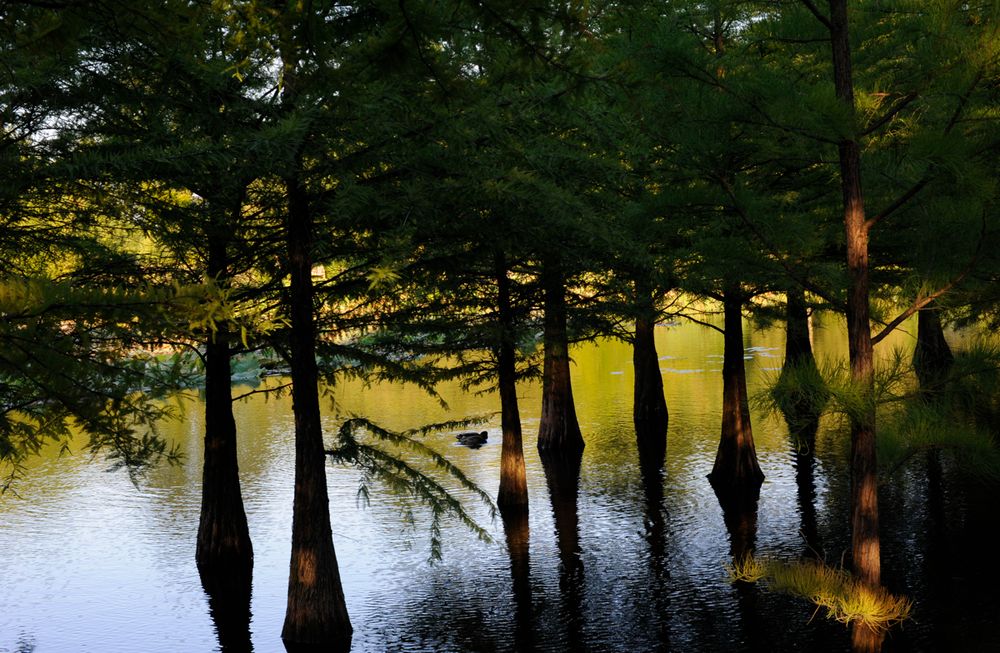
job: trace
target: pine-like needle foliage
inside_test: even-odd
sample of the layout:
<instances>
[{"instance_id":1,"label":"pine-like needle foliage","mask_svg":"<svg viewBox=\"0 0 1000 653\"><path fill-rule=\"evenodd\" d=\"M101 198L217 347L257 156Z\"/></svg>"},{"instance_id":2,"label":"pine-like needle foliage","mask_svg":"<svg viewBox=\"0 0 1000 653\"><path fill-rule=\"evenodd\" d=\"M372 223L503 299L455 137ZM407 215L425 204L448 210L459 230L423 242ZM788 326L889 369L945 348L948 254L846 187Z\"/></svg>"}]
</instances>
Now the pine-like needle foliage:
<instances>
[{"instance_id":1,"label":"pine-like needle foliage","mask_svg":"<svg viewBox=\"0 0 1000 653\"><path fill-rule=\"evenodd\" d=\"M451 516L467 527L483 542L492 542L491 536L468 512L460 499L432 473L439 472L443 477L456 483L460 489L471 493L488 507L490 518L495 519L496 509L491 497L456 466L439 453L418 440L417 436L467 425L469 420L434 424L402 432L386 429L365 418L353 417L343 423L337 433L336 446L326 452L335 462L352 465L362 472L358 495L365 505L369 502L371 485L377 482L396 494L410 497L427 507L431 515L430 534L430 561L440 560L442 556L442 541L441 522L446 517ZM424 471L416 460L408 460L405 456L407 452L432 466L433 471Z\"/></svg>"}]
</instances>

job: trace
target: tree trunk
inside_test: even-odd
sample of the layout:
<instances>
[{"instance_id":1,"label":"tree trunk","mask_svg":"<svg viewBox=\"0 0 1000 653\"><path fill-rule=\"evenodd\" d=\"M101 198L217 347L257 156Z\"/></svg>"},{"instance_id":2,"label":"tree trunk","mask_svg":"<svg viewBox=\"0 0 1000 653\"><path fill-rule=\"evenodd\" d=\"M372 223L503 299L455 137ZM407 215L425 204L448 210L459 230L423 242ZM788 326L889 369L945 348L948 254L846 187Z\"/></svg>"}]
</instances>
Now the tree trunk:
<instances>
[{"instance_id":1,"label":"tree trunk","mask_svg":"<svg viewBox=\"0 0 1000 653\"><path fill-rule=\"evenodd\" d=\"M655 342L655 332L656 312L651 289L645 284L637 282L636 287L638 313L636 319L633 346L634 388L633 418L637 439L641 442L665 440L668 426L668 412L663 390L663 384Z\"/></svg>"},{"instance_id":2,"label":"tree trunk","mask_svg":"<svg viewBox=\"0 0 1000 653\"><path fill-rule=\"evenodd\" d=\"M786 341L784 366L795 366L805 364L816 365L809 336L809 317L803 288L799 287L786 292Z\"/></svg>"},{"instance_id":3,"label":"tree trunk","mask_svg":"<svg viewBox=\"0 0 1000 653\"><path fill-rule=\"evenodd\" d=\"M745 370L742 318L742 300L738 290L729 288L724 295L723 415L720 442L712 472L708 477L717 494L757 492L764 478L757 461L748 404Z\"/></svg>"},{"instance_id":4,"label":"tree trunk","mask_svg":"<svg viewBox=\"0 0 1000 653\"><path fill-rule=\"evenodd\" d=\"M498 381L501 404L502 440L500 482L497 503L501 513L528 512L528 498L521 426L516 388L516 352L514 340L514 318L506 260L502 250L495 253L495 279L498 291L498 313L500 332L498 363Z\"/></svg>"},{"instance_id":5,"label":"tree trunk","mask_svg":"<svg viewBox=\"0 0 1000 653\"><path fill-rule=\"evenodd\" d=\"M785 356L779 381L779 404L791 431L794 432L818 419L828 399L829 394L815 361L809 336L809 318L803 289L800 287L786 292L786 339Z\"/></svg>"},{"instance_id":6,"label":"tree trunk","mask_svg":"<svg viewBox=\"0 0 1000 653\"><path fill-rule=\"evenodd\" d=\"M570 360L568 354L567 315L565 296L565 280L558 258L549 258L543 265L541 277L544 295L544 350L542 407L537 448L541 451L557 451L566 454L583 451L584 443L575 412L570 375Z\"/></svg>"},{"instance_id":7,"label":"tree trunk","mask_svg":"<svg viewBox=\"0 0 1000 653\"><path fill-rule=\"evenodd\" d=\"M196 562L204 584L208 587L215 585L216 581L231 582L235 576L245 577L249 586L253 565L253 551L241 492L237 454L237 431L232 409L230 333L226 322L217 324L217 332L206 342L205 365L205 430L201 512L196 547ZM209 276L224 284L228 273L227 240L215 224L207 232L209 256L207 269Z\"/></svg>"},{"instance_id":8,"label":"tree trunk","mask_svg":"<svg viewBox=\"0 0 1000 653\"><path fill-rule=\"evenodd\" d=\"M321 427L318 388L318 372L315 356L311 245L313 224L305 193L297 179L286 179L288 198L287 245L290 277L289 300L291 331L290 339L292 392L295 427L295 483L293 505L292 545L286 614L281 636L287 647L323 646L325 650L349 649L352 630L346 607L332 536L326 473L326 458Z\"/></svg>"},{"instance_id":9,"label":"tree trunk","mask_svg":"<svg viewBox=\"0 0 1000 653\"><path fill-rule=\"evenodd\" d=\"M854 138L844 138L838 145L844 212L848 275L847 319L851 376L857 390L863 394L861 408L851 418L852 526L852 560L855 575L859 581L873 588L880 586L880 555L874 391L874 367L869 315L869 227L866 222L861 179L860 146ZM830 28L836 97L846 105L852 117L855 111L846 0L830 0ZM878 651L881 647L882 636L862 625L852 627L852 644L855 651Z\"/></svg>"},{"instance_id":10,"label":"tree trunk","mask_svg":"<svg viewBox=\"0 0 1000 653\"><path fill-rule=\"evenodd\" d=\"M918 312L917 340L912 362L922 390L929 395L939 392L954 362L954 356L945 338L939 315L932 303Z\"/></svg>"}]
</instances>

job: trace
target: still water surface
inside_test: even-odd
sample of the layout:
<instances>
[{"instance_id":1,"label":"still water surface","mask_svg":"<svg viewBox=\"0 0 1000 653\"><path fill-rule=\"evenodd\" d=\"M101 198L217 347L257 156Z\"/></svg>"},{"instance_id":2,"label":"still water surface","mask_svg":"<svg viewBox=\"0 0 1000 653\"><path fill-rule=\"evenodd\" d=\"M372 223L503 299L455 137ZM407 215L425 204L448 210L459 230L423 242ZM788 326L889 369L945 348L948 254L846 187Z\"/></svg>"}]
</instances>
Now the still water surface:
<instances>
[{"instance_id":1,"label":"still water surface","mask_svg":"<svg viewBox=\"0 0 1000 653\"><path fill-rule=\"evenodd\" d=\"M419 514L412 528L404 524L405 499L375 493L370 508L357 506L358 473L350 468L328 467L334 537L354 629L354 651L842 651L848 648L847 631L797 600L727 583L724 568L732 546L719 503L705 478L714 461L721 411L721 335L692 324L658 329L657 340L670 415L667 458L662 474L642 476L631 421L631 350L613 341L576 347L573 379L577 410L587 444L578 478L547 480L533 445L541 394L537 384L520 385L531 507L528 525L511 541L480 505L468 504L496 541L485 545L458 524L446 524L444 560L430 566L426 522ZM289 560L294 451L290 399L255 395L236 404L243 492L256 556L249 633L218 632L193 561L200 498L202 409L196 398L177 399L185 409L183 420L162 426L164 435L184 445L186 465L153 469L137 490L126 476L83 454L59 457L54 449L35 459L18 493L0 498L0 651L75 652L279 651ZM1000 651L1000 602L994 589L1000 580L988 528L994 510L948 466L919 457L882 490L884 579L891 589L915 599L915 620L891 633L886 651ZM797 457L782 419L754 414L754 432L764 480L753 539L758 553L791 557L807 553L803 532L813 533L829 561L836 563L848 546L844 430L832 419L819 429L814 457ZM465 395L456 385L441 387L449 412L411 386L344 384L338 386L324 426L330 433L341 415L358 414L397 429L498 410L497 397ZM450 432L426 438L494 495L498 481L499 416L487 423L491 441L478 451L457 446ZM780 369L784 336L779 329L747 330L745 346L751 394ZM831 317L814 326L814 345L820 358L845 357L843 327ZM905 332L880 347L912 347Z\"/></svg>"}]
</instances>

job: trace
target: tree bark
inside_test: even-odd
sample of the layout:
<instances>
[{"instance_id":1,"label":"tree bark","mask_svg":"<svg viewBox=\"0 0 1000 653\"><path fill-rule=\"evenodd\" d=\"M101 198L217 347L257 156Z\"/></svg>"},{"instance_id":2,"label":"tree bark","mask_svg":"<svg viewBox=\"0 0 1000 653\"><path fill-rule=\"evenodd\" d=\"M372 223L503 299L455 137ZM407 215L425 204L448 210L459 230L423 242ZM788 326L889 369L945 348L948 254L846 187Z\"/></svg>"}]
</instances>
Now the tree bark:
<instances>
[{"instance_id":1,"label":"tree bark","mask_svg":"<svg viewBox=\"0 0 1000 653\"><path fill-rule=\"evenodd\" d=\"M800 286L786 292L786 341L784 366L795 366L803 364L816 364L809 335L809 318L804 291Z\"/></svg>"},{"instance_id":2,"label":"tree bark","mask_svg":"<svg viewBox=\"0 0 1000 653\"><path fill-rule=\"evenodd\" d=\"M917 340L912 362L923 392L929 396L939 392L954 362L954 356L945 338L939 315L932 303L918 312Z\"/></svg>"},{"instance_id":3,"label":"tree bark","mask_svg":"<svg viewBox=\"0 0 1000 653\"><path fill-rule=\"evenodd\" d=\"M567 454L581 451L585 447L575 411L570 374L570 361L568 353L567 316L565 296L565 278L558 258L552 257L544 262L541 277L544 295L544 350L542 406L537 448L541 451L558 451Z\"/></svg>"},{"instance_id":4,"label":"tree bark","mask_svg":"<svg viewBox=\"0 0 1000 653\"><path fill-rule=\"evenodd\" d=\"M315 358L311 245L313 228L312 219L305 192L297 179L289 178L286 182L288 200L287 245L290 280L289 292L291 372L295 438L295 483L293 505L292 545L286 614L281 636L288 648L323 645L326 650L348 650L350 645L352 630L346 607L332 536L326 473L326 458L321 427L318 388L318 370Z\"/></svg>"},{"instance_id":5,"label":"tree bark","mask_svg":"<svg viewBox=\"0 0 1000 653\"><path fill-rule=\"evenodd\" d=\"M232 409L230 332L227 324L223 321L217 325L217 332L207 340L205 356L205 432L201 512L196 547L196 562L205 587L215 586L218 580L229 584L236 576L245 577L249 586L253 565L253 551L241 492L237 454L237 431ZM209 252L207 269L208 275L224 286L228 273L227 241L221 225L213 224L206 232Z\"/></svg>"},{"instance_id":6,"label":"tree bark","mask_svg":"<svg viewBox=\"0 0 1000 653\"><path fill-rule=\"evenodd\" d=\"M817 420L828 398L828 392L817 367L809 336L809 317L803 288L799 287L786 292L786 339L785 356L779 381L780 389L780 407L792 433Z\"/></svg>"},{"instance_id":7,"label":"tree bark","mask_svg":"<svg viewBox=\"0 0 1000 653\"><path fill-rule=\"evenodd\" d=\"M501 404L502 438L500 481L497 504L502 513L528 512L528 497L521 425L516 390L516 350L514 340L514 318L506 259L503 251L497 251L494 256L495 268L495 280L498 291L498 314L500 333L498 364L498 381Z\"/></svg>"},{"instance_id":8,"label":"tree bark","mask_svg":"<svg viewBox=\"0 0 1000 653\"><path fill-rule=\"evenodd\" d=\"M655 342L655 332L656 314L651 288L646 284L637 281L636 290L638 314L636 318L633 345L634 390L633 419L637 438L641 443L666 439L668 424L668 411L663 390L663 384Z\"/></svg>"},{"instance_id":9,"label":"tree bark","mask_svg":"<svg viewBox=\"0 0 1000 653\"><path fill-rule=\"evenodd\" d=\"M720 442L714 465L709 480L718 494L739 493L758 491L764 477L757 461L748 404L745 370L742 317L742 298L736 288L728 288L724 296L723 414Z\"/></svg>"},{"instance_id":10,"label":"tree bark","mask_svg":"<svg viewBox=\"0 0 1000 653\"><path fill-rule=\"evenodd\" d=\"M854 137L842 139L838 144L845 227L848 275L847 319L851 376L857 390L864 395L860 410L851 416L852 530L852 561L855 575L859 581L873 588L880 586L880 555L874 391L874 366L869 314L869 227L866 222L861 179L860 145ZM836 97L855 115L847 7L847 0L830 0L830 30ZM881 635L862 625L852 627L852 645L855 651L878 651L881 647Z\"/></svg>"}]
</instances>

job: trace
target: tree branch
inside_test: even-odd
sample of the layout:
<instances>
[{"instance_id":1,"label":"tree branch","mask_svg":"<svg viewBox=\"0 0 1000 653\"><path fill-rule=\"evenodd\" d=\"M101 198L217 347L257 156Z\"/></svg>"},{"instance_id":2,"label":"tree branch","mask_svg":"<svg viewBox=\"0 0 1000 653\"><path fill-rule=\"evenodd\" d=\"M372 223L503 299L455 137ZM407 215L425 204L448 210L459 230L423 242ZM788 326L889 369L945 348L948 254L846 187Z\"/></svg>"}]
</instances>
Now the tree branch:
<instances>
[{"instance_id":1,"label":"tree branch","mask_svg":"<svg viewBox=\"0 0 1000 653\"><path fill-rule=\"evenodd\" d=\"M832 30L832 24L829 18L822 14L820 11L811 0L799 0L828 30Z\"/></svg>"},{"instance_id":2,"label":"tree branch","mask_svg":"<svg viewBox=\"0 0 1000 653\"><path fill-rule=\"evenodd\" d=\"M933 178L933 174L927 174L899 198L882 211L865 222L865 229L869 230L881 221L906 204L924 188ZM945 136L949 135L959 120L968 102L970 96L983 78L984 72L981 68L967 90L960 98L958 105L949 120L943 132Z\"/></svg>"},{"instance_id":3,"label":"tree branch","mask_svg":"<svg viewBox=\"0 0 1000 653\"><path fill-rule=\"evenodd\" d=\"M915 313L928 305L936 299L949 291L964 279L973 269L979 257L986 234L986 215L984 210L980 239L971 259L964 269L954 278L938 290L923 298L918 298L909 308L887 324L878 334L872 337L872 346L876 345L887 336L900 324Z\"/></svg>"},{"instance_id":4,"label":"tree branch","mask_svg":"<svg viewBox=\"0 0 1000 653\"><path fill-rule=\"evenodd\" d=\"M744 208L739 204L732 185L724 178L719 177L715 180L721 185L730 199L734 210L744 223L770 252L792 280L798 283L805 289L813 293L834 306L843 306L843 302L839 301L823 289L813 283L793 269L792 265L779 253L779 249L759 230L756 224L752 221Z\"/></svg>"},{"instance_id":5,"label":"tree branch","mask_svg":"<svg viewBox=\"0 0 1000 653\"><path fill-rule=\"evenodd\" d=\"M858 136L866 136L872 133L887 123L920 95L914 91L903 96L879 118L871 123Z\"/></svg>"},{"instance_id":6,"label":"tree branch","mask_svg":"<svg viewBox=\"0 0 1000 653\"><path fill-rule=\"evenodd\" d=\"M891 204L876 215L866 220L864 226L866 230L870 230L881 221L909 202L914 197L931 181L932 175L927 175L920 180L898 198Z\"/></svg>"}]
</instances>

